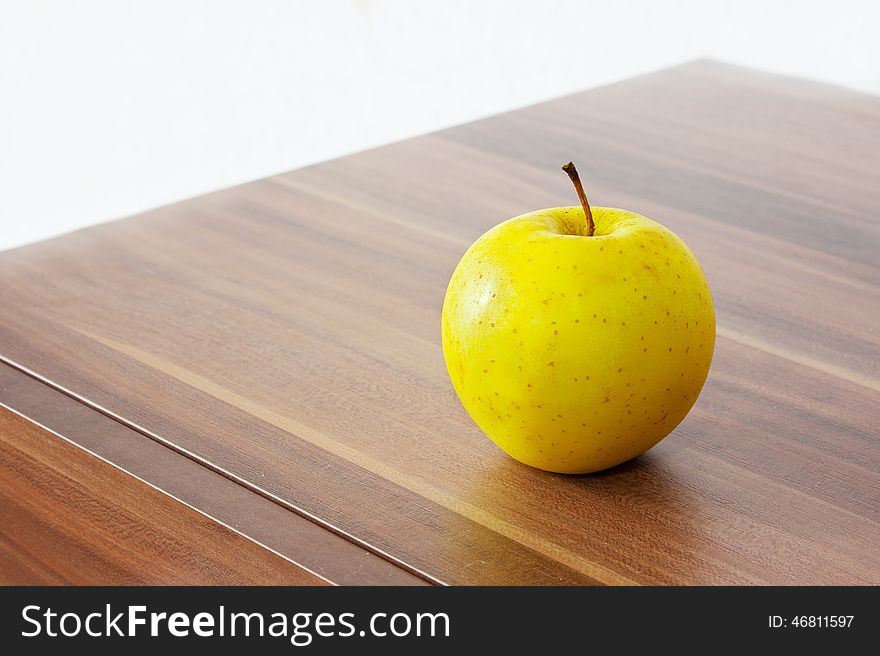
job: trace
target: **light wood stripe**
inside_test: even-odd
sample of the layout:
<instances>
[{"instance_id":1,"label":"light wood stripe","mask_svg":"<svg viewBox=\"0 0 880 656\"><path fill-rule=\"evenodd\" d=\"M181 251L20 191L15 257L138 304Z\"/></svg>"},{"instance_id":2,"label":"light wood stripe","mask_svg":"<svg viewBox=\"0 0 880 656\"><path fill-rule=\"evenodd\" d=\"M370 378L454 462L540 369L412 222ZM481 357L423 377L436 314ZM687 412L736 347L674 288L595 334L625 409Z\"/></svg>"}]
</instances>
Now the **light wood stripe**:
<instances>
[{"instance_id":1,"label":"light wood stripe","mask_svg":"<svg viewBox=\"0 0 880 656\"><path fill-rule=\"evenodd\" d=\"M722 326L718 325L716 329L717 335L743 345L766 353L838 378L845 381L862 386L875 391L880 391L880 381L857 373L842 367L829 364L808 356L793 352L789 350L772 345L762 340L752 337Z\"/></svg>"}]
</instances>

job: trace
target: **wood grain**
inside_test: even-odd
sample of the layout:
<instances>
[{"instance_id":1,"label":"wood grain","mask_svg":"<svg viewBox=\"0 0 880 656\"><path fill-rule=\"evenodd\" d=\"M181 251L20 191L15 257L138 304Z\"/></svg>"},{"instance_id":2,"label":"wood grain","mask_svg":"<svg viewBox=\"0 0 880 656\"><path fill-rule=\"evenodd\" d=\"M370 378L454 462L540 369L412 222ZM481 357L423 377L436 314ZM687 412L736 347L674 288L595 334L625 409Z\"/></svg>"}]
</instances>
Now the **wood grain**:
<instances>
[{"instance_id":1,"label":"wood grain","mask_svg":"<svg viewBox=\"0 0 880 656\"><path fill-rule=\"evenodd\" d=\"M6 409L0 408L0 584L192 584L219 585L284 583L295 585L320 585L326 582L184 505Z\"/></svg>"},{"instance_id":2,"label":"wood grain","mask_svg":"<svg viewBox=\"0 0 880 656\"><path fill-rule=\"evenodd\" d=\"M710 62L698 62L216 193L0 255L0 302L11 310L0 315L0 354L159 442L234 478L430 581L456 584L639 583L880 583L880 451L878 441L880 274L877 172L880 168L880 101L840 89L756 73ZM703 394L686 422L648 454L603 474L575 477L546 474L512 462L477 430L458 403L446 375L439 343L439 314L447 278L469 243L498 221L530 210L575 202L560 164L575 159L594 205L626 207L663 222L687 241L703 263L715 298L719 327L715 362Z\"/></svg>"},{"instance_id":3,"label":"wood grain","mask_svg":"<svg viewBox=\"0 0 880 656\"><path fill-rule=\"evenodd\" d=\"M111 463L125 473L138 478L237 533L245 535L263 548L252 550L248 558L264 560L264 568L271 568L280 555L306 571L339 585L426 585L427 581L362 548L346 537L335 534L311 518L302 517L274 499L266 498L240 480L233 480L158 442L33 377L0 363L0 406L13 407L18 415L104 461ZM163 498L157 494L141 497L141 508L144 513L162 513L163 509L151 509L149 502ZM135 578L118 583L133 583L139 579ZM73 523L68 526L74 530L79 524Z\"/></svg>"}]
</instances>

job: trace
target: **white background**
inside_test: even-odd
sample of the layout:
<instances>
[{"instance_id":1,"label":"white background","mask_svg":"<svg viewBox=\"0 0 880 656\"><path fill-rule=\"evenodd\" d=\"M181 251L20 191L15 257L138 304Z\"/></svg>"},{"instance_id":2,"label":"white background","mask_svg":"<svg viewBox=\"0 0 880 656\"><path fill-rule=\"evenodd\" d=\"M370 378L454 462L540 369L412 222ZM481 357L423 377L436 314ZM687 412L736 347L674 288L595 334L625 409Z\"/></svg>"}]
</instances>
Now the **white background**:
<instances>
[{"instance_id":1,"label":"white background","mask_svg":"<svg viewBox=\"0 0 880 656\"><path fill-rule=\"evenodd\" d=\"M481 1L283 0L261 1L66 1L0 0L0 250L231 185L697 58L710 57L761 69L827 81L875 94L880 93L880 2L766 0L653 2Z\"/></svg>"}]
</instances>

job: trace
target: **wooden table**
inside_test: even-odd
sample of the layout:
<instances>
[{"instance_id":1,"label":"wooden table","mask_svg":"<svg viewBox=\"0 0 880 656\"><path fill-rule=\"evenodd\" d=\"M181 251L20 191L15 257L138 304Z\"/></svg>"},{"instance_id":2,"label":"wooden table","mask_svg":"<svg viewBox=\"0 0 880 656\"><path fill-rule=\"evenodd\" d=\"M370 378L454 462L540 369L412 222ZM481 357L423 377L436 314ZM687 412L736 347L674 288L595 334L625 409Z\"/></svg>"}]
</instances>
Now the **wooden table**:
<instances>
[{"instance_id":1,"label":"wooden table","mask_svg":"<svg viewBox=\"0 0 880 656\"><path fill-rule=\"evenodd\" d=\"M0 254L0 524L0 578L5 582L255 582L368 584L701 584L880 583L880 371L878 365L880 302L880 100L837 88L706 62L697 62L215 193ZM601 475L565 476L535 471L506 457L473 425L453 394L440 349L439 318L446 282L465 248L487 228L520 212L577 202L560 164L575 159L594 204L632 209L663 222L685 239L700 258L714 292L719 328L714 364L702 396L684 424L650 453Z\"/></svg>"}]
</instances>

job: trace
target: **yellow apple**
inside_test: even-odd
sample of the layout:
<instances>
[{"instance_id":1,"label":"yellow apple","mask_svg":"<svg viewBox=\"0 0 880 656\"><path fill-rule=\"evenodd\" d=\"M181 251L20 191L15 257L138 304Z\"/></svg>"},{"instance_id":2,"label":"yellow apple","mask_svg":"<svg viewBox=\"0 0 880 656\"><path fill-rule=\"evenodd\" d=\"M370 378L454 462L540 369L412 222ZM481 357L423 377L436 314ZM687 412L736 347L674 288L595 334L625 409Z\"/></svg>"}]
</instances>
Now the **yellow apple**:
<instances>
[{"instance_id":1,"label":"yellow apple","mask_svg":"<svg viewBox=\"0 0 880 656\"><path fill-rule=\"evenodd\" d=\"M711 292L697 259L685 243L667 228L645 217L622 209L589 207L572 165L565 165L581 197L582 206L545 209L513 218L489 230L469 248L453 273L445 297L442 316L442 342L445 361L456 393L473 420L497 445L516 460L544 470L566 473L587 473L611 467L643 453L669 434L685 417L696 400L708 374L714 350L715 318Z\"/></svg>"}]
</instances>

